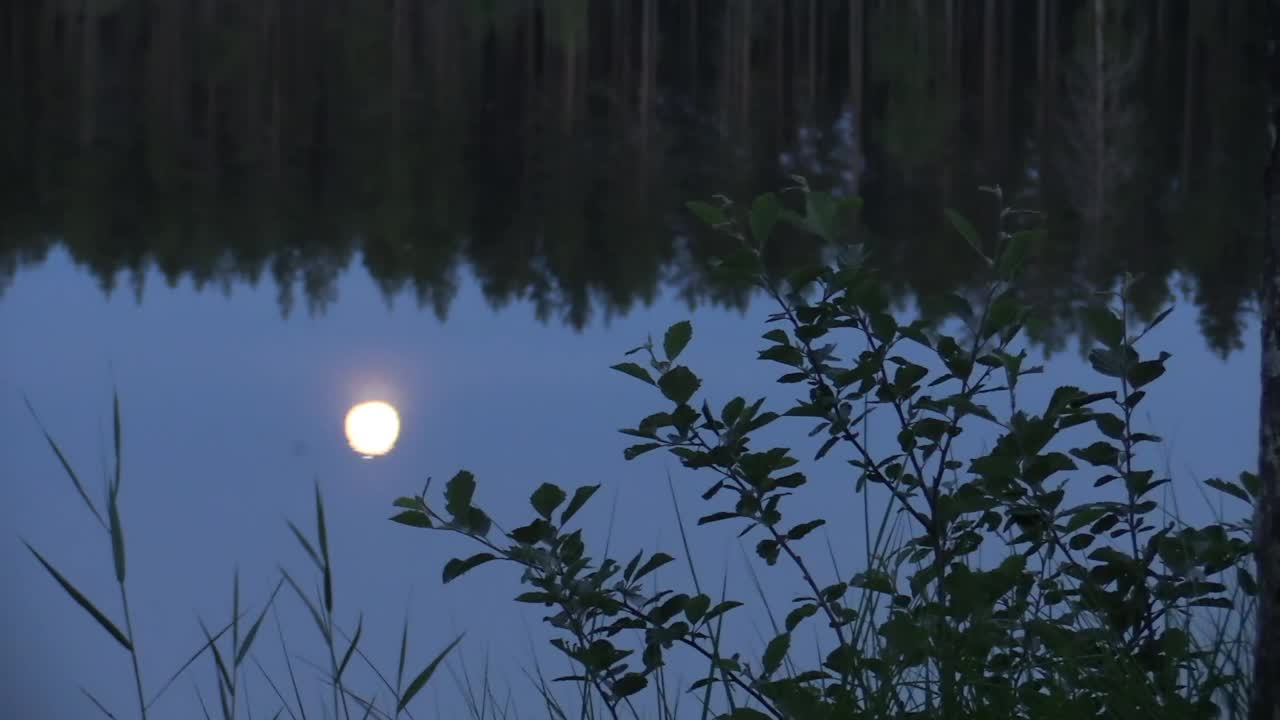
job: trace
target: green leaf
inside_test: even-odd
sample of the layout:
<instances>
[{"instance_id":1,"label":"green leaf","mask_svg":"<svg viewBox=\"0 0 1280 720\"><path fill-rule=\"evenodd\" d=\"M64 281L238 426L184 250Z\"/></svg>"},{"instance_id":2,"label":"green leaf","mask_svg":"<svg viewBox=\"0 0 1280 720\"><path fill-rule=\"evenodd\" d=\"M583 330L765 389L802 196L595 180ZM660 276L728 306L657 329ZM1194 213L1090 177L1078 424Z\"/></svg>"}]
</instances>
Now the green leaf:
<instances>
[{"instance_id":1,"label":"green leaf","mask_svg":"<svg viewBox=\"0 0 1280 720\"><path fill-rule=\"evenodd\" d=\"M1134 388L1140 388L1159 378L1165 371L1165 361L1171 356L1166 352L1161 352L1158 359L1136 363L1128 372L1127 379Z\"/></svg>"},{"instance_id":2,"label":"green leaf","mask_svg":"<svg viewBox=\"0 0 1280 720\"><path fill-rule=\"evenodd\" d=\"M1103 434L1110 438L1119 440L1123 439L1125 431L1125 424L1122 419L1113 414L1107 413L1099 413L1094 418L1096 425Z\"/></svg>"},{"instance_id":3,"label":"green leaf","mask_svg":"<svg viewBox=\"0 0 1280 720\"><path fill-rule=\"evenodd\" d=\"M762 360L769 360L793 367L799 367L803 364L804 356L800 349L789 345L779 344L758 352L758 358Z\"/></svg>"},{"instance_id":4,"label":"green leaf","mask_svg":"<svg viewBox=\"0 0 1280 720\"><path fill-rule=\"evenodd\" d=\"M559 487L550 483L544 483L535 490L530 499L531 506L545 519L550 520L554 512L566 499L566 493Z\"/></svg>"},{"instance_id":5,"label":"green leaf","mask_svg":"<svg viewBox=\"0 0 1280 720\"><path fill-rule=\"evenodd\" d=\"M890 314L886 312L876 312L870 314L870 324L873 333L878 340L886 344L891 343L898 330L898 325L896 319Z\"/></svg>"},{"instance_id":6,"label":"green leaf","mask_svg":"<svg viewBox=\"0 0 1280 720\"><path fill-rule=\"evenodd\" d=\"M522 593L513 599L517 602L535 604L541 604L549 606L556 601L557 596L551 593L530 591Z\"/></svg>"},{"instance_id":7,"label":"green leaf","mask_svg":"<svg viewBox=\"0 0 1280 720\"><path fill-rule=\"evenodd\" d=\"M651 385L655 385L655 383L647 370L636 363L628 362L611 366L611 368L643 381Z\"/></svg>"},{"instance_id":8,"label":"green leaf","mask_svg":"<svg viewBox=\"0 0 1280 720\"><path fill-rule=\"evenodd\" d=\"M704 594L699 594L690 598L685 607L685 614L690 623L696 625L706 613L710 606L711 598Z\"/></svg>"},{"instance_id":9,"label":"green leaf","mask_svg":"<svg viewBox=\"0 0 1280 720\"><path fill-rule=\"evenodd\" d=\"M409 703L426 684L444 659L457 645L464 636L460 635L437 655L414 679L409 685L397 703L397 712L403 711Z\"/></svg>"},{"instance_id":10,"label":"green leaf","mask_svg":"<svg viewBox=\"0 0 1280 720\"><path fill-rule=\"evenodd\" d=\"M517 542L526 545L533 545L555 537L556 531L549 521L540 518L527 525L513 529L508 535Z\"/></svg>"},{"instance_id":11,"label":"green leaf","mask_svg":"<svg viewBox=\"0 0 1280 720\"><path fill-rule=\"evenodd\" d=\"M1012 291L1008 291L1001 295L992 302L988 308L984 323L981 329L981 336L985 339L1016 326L1021 305Z\"/></svg>"},{"instance_id":12,"label":"green leaf","mask_svg":"<svg viewBox=\"0 0 1280 720\"><path fill-rule=\"evenodd\" d=\"M465 522L462 523L469 533L479 536L483 536L487 535L492 524L491 520L483 511L475 507L469 509Z\"/></svg>"},{"instance_id":13,"label":"green leaf","mask_svg":"<svg viewBox=\"0 0 1280 720\"><path fill-rule=\"evenodd\" d=\"M792 631L804 620L816 614L819 608L815 603L807 603L799 606L790 611L785 619L785 627L788 632Z\"/></svg>"},{"instance_id":14,"label":"green leaf","mask_svg":"<svg viewBox=\"0 0 1280 720\"><path fill-rule=\"evenodd\" d=\"M1017 231L1009 236L1008 243L1003 250L997 263L997 270L1003 279L1010 280L1014 279L1024 266L1030 254L1033 245L1038 243L1044 233L1039 229Z\"/></svg>"},{"instance_id":15,"label":"green leaf","mask_svg":"<svg viewBox=\"0 0 1280 720\"><path fill-rule=\"evenodd\" d=\"M907 363L899 367L896 371L894 377L894 385L904 390L920 382L928 373L927 368L917 365L911 363Z\"/></svg>"},{"instance_id":16,"label":"green leaf","mask_svg":"<svg viewBox=\"0 0 1280 720\"><path fill-rule=\"evenodd\" d=\"M1119 458L1119 450L1111 444L1098 440L1087 447L1071 450L1070 454L1086 461L1095 466L1115 467Z\"/></svg>"},{"instance_id":17,"label":"green leaf","mask_svg":"<svg viewBox=\"0 0 1280 720\"><path fill-rule=\"evenodd\" d=\"M717 206L701 201L691 201L686 203L686 207L703 222L709 226L716 227L726 223L728 219L723 209Z\"/></svg>"},{"instance_id":18,"label":"green leaf","mask_svg":"<svg viewBox=\"0 0 1280 720\"><path fill-rule=\"evenodd\" d=\"M1259 478L1257 474L1245 471L1240 473L1239 480L1242 487L1248 492L1251 497L1255 498L1259 497L1260 491Z\"/></svg>"},{"instance_id":19,"label":"green leaf","mask_svg":"<svg viewBox=\"0 0 1280 720\"><path fill-rule=\"evenodd\" d=\"M843 226L843 214L857 209L859 205L856 200L838 200L829 193L816 191L805 191L806 211L805 222L810 230L829 242L834 241L839 235Z\"/></svg>"},{"instance_id":20,"label":"green leaf","mask_svg":"<svg viewBox=\"0 0 1280 720\"><path fill-rule=\"evenodd\" d=\"M664 334L663 345L668 362L674 362L690 341L692 336L692 324L688 321L680 321L670 326Z\"/></svg>"},{"instance_id":21,"label":"green leaf","mask_svg":"<svg viewBox=\"0 0 1280 720\"><path fill-rule=\"evenodd\" d=\"M594 494L601 486L597 484L584 486L577 488L561 516L560 522L563 527Z\"/></svg>"},{"instance_id":22,"label":"green leaf","mask_svg":"<svg viewBox=\"0 0 1280 720\"><path fill-rule=\"evenodd\" d=\"M1208 486L1230 495L1250 504L1254 504L1252 498L1240 487L1226 482L1217 478L1211 478L1204 481L1204 484Z\"/></svg>"},{"instance_id":23,"label":"green leaf","mask_svg":"<svg viewBox=\"0 0 1280 720\"><path fill-rule=\"evenodd\" d=\"M766 676L770 675L778 669L789 650L791 637L789 631L775 636L767 645L762 658L762 674Z\"/></svg>"},{"instance_id":24,"label":"green leaf","mask_svg":"<svg viewBox=\"0 0 1280 720\"><path fill-rule=\"evenodd\" d=\"M791 529L786 535L789 540L800 540L813 530L824 525L826 521L823 519L818 519L812 521L801 523Z\"/></svg>"},{"instance_id":25,"label":"green leaf","mask_svg":"<svg viewBox=\"0 0 1280 720\"><path fill-rule=\"evenodd\" d=\"M634 694L644 689L649 684L646 678L643 674L635 672L629 672L622 676L612 684L612 694L617 698L623 698Z\"/></svg>"},{"instance_id":26,"label":"green leaf","mask_svg":"<svg viewBox=\"0 0 1280 720\"><path fill-rule=\"evenodd\" d=\"M684 366L677 366L662 375L657 384L667 398L678 404L686 404L700 386L701 382L693 372Z\"/></svg>"},{"instance_id":27,"label":"green leaf","mask_svg":"<svg viewBox=\"0 0 1280 720\"><path fill-rule=\"evenodd\" d=\"M456 520L464 519L468 516L476 485L474 477L470 472L464 470L459 472L447 483L445 495L447 512Z\"/></svg>"},{"instance_id":28,"label":"green leaf","mask_svg":"<svg viewBox=\"0 0 1280 720\"><path fill-rule=\"evenodd\" d=\"M1091 304L1082 310L1087 327L1108 349L1116 349L1124 342L1124 327L1123 322L1110 308L1101 305Z\"/></svg>"},{"instance_id":29,"label":"green leaf","mask_svg":"<svg viewBox=\"0 0 1280 720\"><path fill-rule=\"evenodd\" d=\"M498 558L490 553L478 553L466 559L461 559L455 558L448 561L443 569L442 582L447 583L478 566Z\"/></svg>"},{"instance_id":30,"label":"green leaf","mask_svg":"<svg viewBox=\"0 0 1280 720\"><path fill-rule=\"evenodd\" d=\"M655 449L662 447L662 443L644 443L627 447L624 451L623 455L625 460L631 460Z\"/></svg>"},{"instance_id":31,"label":"green leaf","mask_svg":"<svg viewBox=\"0 0 1280 720\"><path fill-rule=\"evenodd\" d=\"M419 497L405 496L396 498L393 502L392 506L412 510L424 510L425 504Z\"/></svg>"},{"instance_id":32,"label":"green leaf","mask_svg":"<svg viewBox=\"0 0 1280 720\"><path fill-rule=\"evenodd\" d=\"M631 578L632 581L637 581L662 566L674 560L673 557L664 553L658 552L653 555L641 565Z\"/></svg>"},{"instance_id":33,"label":"green leaf","mask_svg":"<svg viewBox=\"0 0 1280 720\"><path fill-rule=\"evenodd\" d=\"M777 197L772 193L766 193L757 197L752 205L750 213L750 224L751 234L758 246L762 246L768 242L779 218L781 208Z\"/></svg>"},{"instance_id":34,"label":"green leaf","mask_svg":"<svg viewBox=\"0 0 1280 720\"><path fill-rule=\"evenodd\" d=\"M943 306L947 312L960 318L966 320L972 319L974 314L970 302L964 297L956 293L948 293L942 297Z\"/></svg>"},{"instance_id":35,"label":"green leaf","mask_svg":"<svg viewBox=\"0 0 1280 720\"><path fill-rule=\"evenodd\" d=\"M736 601L722 601L708 611L704 618L704 622L709 622L713 619L735 608L742 606L743 603Z\"/></svg>"},{"instance_id":36,"label":"green leaf","mask_svg":"<svg viewBox=\"0 0 1280 720\"><path fill-rule=\"evenodd\" d=\"M962 215L951 209L946 209L945 214L953 227L979 256L990 261L986 256L982 249L978 233L972 224Z\"/></svg>"},{"instance_id":37,"label":"green leaf","mask_svg":"<svg viewBox=\"0 0 1280 720\"><path fill-rule=\"evenodd\" d=\"M1090 506L1081 506L1070 512L1070 517L1065 528L1065 532L1070 533L1089 524L1094 522L1110 511L1106 506L1096 505Z\"/></svg>"},{"instance_id":38,"label":"green leaf","mask_svg":"<svg viewBox=\"0 0 1280 720\"><path fill-rule=\"evenodd\" d=\"M1124 377L1138 360L1136 353L1131 348L1125 347L1104 350L1097 347L1088 353L1088 358L1094 370L1105 376L1118 378Z\"/></svg>"},{"instance_id":39,"label":"green leaf","mask_svg":"<svg viewBox=\"0 0 1280 720\"><path fill-rule=\"evenodd\" d=\"M1169 306L1157 314L1146 326L1143 332L1144 335L1152 330L1164 321L1174 309L1174 306Z\"/></svg>"},{"instance_id":40,"label":"green leaf","mask_svg":"<svg viewBox=\"0 0 1280 720\"><path fill-rule=\"evenodd\" d=\"M870 569L866 571L858 574L850 581L850 585L863 588L874 592L878 592L888 594L894 594L894 589L893 580L884 571L876 569Z\"/></svg>"},{"instance_id":41,"label":"green leaf","mask_svg":"<svg viewBox=\"0 0 1280 720\"><path fill-rule=\"evenodd\" d=\"M721 412L721 419L726 425L731 426L737 421L745 407L745 399L739 396L726 403Z\"/></svg>"},{"instance_id":42,"label":"green leaf","mask_svg":"<svg viewBox=\"0 0 1280 720\"><path fill-rule=\"evenodd\" d=\"M1080 533L1071 537L1069 543L1069 547L1074 550L1081 550L1092 544L1095 539L1095 535L1088 533Z\"/></svg>"},{"instance_id":43,"label":"green leaf","mask_svg":"<svg viewBox=\"0 0 1280 720\"><path fill-rule=\"evenodd\" d=\"M756 552L758 556L765 560L768 565L773 565L777 562L780 551L780 544L775 540L767 538L761 540L756 547Z\"/></svg>"},{"instance_id":44,"label":"green leaf","mask_svg":"<svg viewBox=\"0 0 1280 720\"><path fill-rule=\"evenodd\" d=\"M128 637L122 632L84 595L76 588L60 573L30 544L23 540L22 542L67 594L88 613L126 649L132 652L133 648L132 644Z\"/></svg>"},{"instance_id":45,"label":"green leaf","mask_svg":"<svg viewBox=\"0 0 1280 720\"><path fill-rule=\"evenodd\" d=\"M1237 575L1242 591L1249 596L1256 596L1258 592L1258 586L1257 581L1251 573L1244 567L1237 567Z\"/></svg>"},{"instance_id":46,"label":"green leaf","mask_svg":"<svg viewBox=\"0 0 1280 720\"><path fill-rule=\"evenodd\" d=\"M390 520L407 526L423 528L432 528L433 526L429 516L425 513L417 510L406 510L391 517Z\"/></svg>"},{"instance_id":47,"label":"green leaf","mask_svg":"<svg viewBox=\"0 0 1280 720\"><path fill-rule=\"evenodd\" d=\"M700 517L697 522L699 526L725 520L741 517L740 513L725 511L713 513Z\"/></svg>"}]
</instances>

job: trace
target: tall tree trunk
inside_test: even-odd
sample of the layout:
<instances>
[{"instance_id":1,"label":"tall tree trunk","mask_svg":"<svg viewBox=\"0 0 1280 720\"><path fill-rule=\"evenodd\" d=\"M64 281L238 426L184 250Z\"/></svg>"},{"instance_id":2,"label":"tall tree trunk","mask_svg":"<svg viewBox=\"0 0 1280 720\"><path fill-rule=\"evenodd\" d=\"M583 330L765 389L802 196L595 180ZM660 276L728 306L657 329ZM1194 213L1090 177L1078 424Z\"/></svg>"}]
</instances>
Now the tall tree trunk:
<instances>
[{"instance_id":1,"label":"tall tree trunk","mask_svg":"<svg viewBox=\"0 0 1280 720\"><path fill-rule=\"evenodd\" d=\"M1268 121L1270 144L1264 181L1264 233L1261 323L1262 336L1261 381L1262 388L1259 451L1260 495L1255 513L1256 560L1260 589L1258 610L1253 693L1250 711L1250 720L1280 720L1280 48L1280 0L1269 0L1267 8Z\"/></svg>"},{"instance_id":2,"label":"tall tree trunk","mask_svg":"<svg viewBox=\"0 0 1280 720\"><path fill-rule=\"evenodd\" d=\"M865 31L863 27L864 13L864 0L850 0L849 7L849 16L848 33L850 97L857 126L860 132L861 127L863 88L863 67ZM949 65L949 60L944 64Z\"/></svg>"},{"instance_id":3,"label":"tall tree trunk","mask_svg":"<svg viewBox=\"0 0 1280 720\"><path fill-rule=\"evenodd\" d=\"M96 128L97 73L98 65L98 21L96 9L90 0L84 0L80 10L81 27L80 128L80 146L87 147L93 142Z\"/></svg>"},{"instance_id":4,"label":"tall tree trunk","mask_svg":"<svg viewBox=\"0 0 1280 720\"><path fill-rule=\"evenodd\" d=\"M997 90L997 56L998 44L996 16L996 0L985 0L983 7L982 41L983 49L982 102L983 142L983 158L991 158L997 132L995 126L995 106Z\"/></svg>"},{"instance_id":5,"label":"tall tree trunk","mask_svg":"<svg viewBox=\"0 0 1280 720\"><path fill-rule=\"evenodd\" d=\"M1093 204L1093 220L1100 220L1103 214L1106 197L1104 165L1106 155L1105 110L1106 85L1105 74L1105 50L1104 21L1105 13L1104 0L1094 0L1093 24L1094 46L1094 99L1093 117L1094 148L1093 169L1094 173L1093 192L1095 200Z\"/></svg>"},{"instance_id":6,"label":"tall tree trunk","mask_svg":"<svg viewBox=\"0 0 1280 720\"><path fill-rule=\"evenodd\" d=\"M1196 3L1191 3L1188 8L1184 56L1183 127L1181 148L1180 179L1183 192L1189 192L1192 185L1190 178L1193 153L1193 134L1196 104L1197 79L1199 70L1197 59L1198 48Z\"/></svg>"},{"instance_id":7,"label":"tall tree trunk","mask_svg":"<svg viewBox=\"0 0 1280 720\"><path fill-rule=\"evenodd\" d=\"M740 58L740 80L741 84L738 117L739 128L744 131L749 125L749 113L751 106L750 100L752 91L751 64L752 40L752 0L743 0L745 6L742 11L741 22L742 41L739 48Z\"/></svg>"},{"instance_id":8,"label":"tall tree trunk","mask_svg":"<svg viewBox=\"0 0 1280 720\"><path fill-rule=\"evenodd\" d=\"M807 6L807 31L806 35L807 59L806 115L813 112L816 101L817 89L817 59L816 55L817 19L817 0L809 0Z\"/></svg>"},{"instance_id":9,"label":"tall tree trunk","mask_svg":"<svg viewBox=\"0 0 1280 720\"><path fill-rule=\"evenodd\" d=\"M1038 0L1036 17L1037 21L1036 60L1037 76L1037 99L1036 104L1038 141L1043 143L1045 125L1047 117L1047 104L1046 100L1047 84L1047 55L1049 51L1047 44L1048 18L1048 5L1047 0Z\"/></svg>"},{"instance_id":10,"label":"tall tree trunk","mask_svg":"<svg viewBox=\"0 0 1280 720\"><path fill-rule=\"evenodd\" d=\"M688 59L686 67L691 97L696 99L699 94L699 71L700 49L699 17L698 0L690 0L687 4L688 16Z\"/></svg>"},{"instance_id":11,"label":"tall tree trunk","mask_svg":"<svg viewBox=\"0 0 1280 720\"><path fill-rule=\"evenodd\" d=\"M406 83L403 77L403 61L406 55L405 8L403 0L393 0L391 11L391 55L390 59L392 95L391 104L392 129L391 131L393 144L399 144L403 127L403 89Z\"/></svg>"}]
</instances>

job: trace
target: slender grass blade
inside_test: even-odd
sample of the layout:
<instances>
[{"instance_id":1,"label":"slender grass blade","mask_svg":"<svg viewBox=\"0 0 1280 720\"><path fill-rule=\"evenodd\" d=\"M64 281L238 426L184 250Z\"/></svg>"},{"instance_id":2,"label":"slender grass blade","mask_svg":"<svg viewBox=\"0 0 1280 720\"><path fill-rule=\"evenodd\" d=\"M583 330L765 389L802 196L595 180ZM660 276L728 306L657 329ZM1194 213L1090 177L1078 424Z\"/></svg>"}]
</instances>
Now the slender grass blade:
<instances>
[{"instance_id":1,"label":"slender grass blade","mask_svg":"<svg viewBox=\"0 0 1280 720\"><path fill-rule=\"evenodd\" d=\"M43 557L37 550L24 540L23 543L27 548L70 596L126 649L132 652L133 645L130 639L113 623L82 593L76 588Z\"/></svg>"},{"instance_id":2,"label":"slender grass blade","mask_svg":"<svg viewBox=\"0 0 1280 720\"><path fill-rule=\"evenodd\" d=\"M318 609L306 595L302 589L282 567L280 570L285 580L291 587L306 606L322 635L327 638L329 635L326 625Z\"/></svg>"},{"instance_id":3,"label":"slender grass blade","mask_svg":"<svg viewBox=\"0 0 1280 720\"><path fill-rule=\"evenodd\" d=\"M335 680L340 680L358 644L362 634L363 624L362 626L362 615L358 621L357 627L348 647L337 669L335 676Z\"/></svg>"},{"instance_id":4,"label":"slender grass blade","mask_svg":"<svg viewBox=\"0 0 1280 720\"><path fill-rule=\"evenodd\" d=\"M459 644L464 635L459 635L426 666L410 684L397 704L397 712L402 711L419 691L425 686L446 656Z\"/></svg>"},{"instance_id":5,"label":"slender grass blade","mask_svg":"<svg viewBox=\"0 0 1280 720\"><path fill-rule=\"evenodd\" d=\"M231 626L229 622L195 651L181 667L174 673L170 677L155 694L150 701L149 700L145 706L148 710L188 668L202 655L208 650L210 646L226 633Z\"/></svg>"},{"instance_id":6,"label":"slender grass blade","mask_svg":"<svg viewBox=\"0 0 1280 720\"><path fill-rule=\"evenodd\" d=\"M324 604L327 611L331 613L333 608L332 576L323 503L318 483L315 487L318 541L320 550L320 556L322 560Z\"/></svg>"},{"instance_id":7,"label":"slender grass blade","mask_svg":"<svg viewBox=\"0 0 1280 720\"><path fill-rule=\"evenodd\" d=\"M318 569L322 569L323 565L320 560L319 556L312 545L294 523L287 521L288 526L303 548L316 565Z\"/></svg>"},{"instance_id":8,"label":"slender grass blade","mask_svg":"<svg viewBox=\"0 0 1280 720\"><path fill-rule=\"evenodd\" d=\"M244 638L243 642L238 649L234 664L237 668L241 665L248 653L264 619L268 611L272 606L279 591L283 585L284 581L280 580L277 584L258 617L250 627Z\"/></svg>"},{"instance_id":9,"label":"slender grass blade","mask_svg":"<svg viewBox=\"0 0 1280 720\"><path fill-rule=\"evenodd\" d=\"M263 676L269 686L282 704L282 706L272 718L278 718L282 712L287 712L289 716L293 720L297 720L297 716L293 712L287 701L275 683L262 665L257 661L256 656L253 660L255 665Z\"/></svg>"},{"instance_id":10,"label":"slender grass blade","mask_svg":"<svg viewBox=\"0 0 1280 720\"><path fill-rule=\"evenodd\" d=\"M93 704L99 711L112 720L116 720L116 716L109 711L102 703L85 688L81 687L80 690Z\"/></svg>"},{"instance_id":11,"label":"slender grass blade","mask_svg":"<svg viewBox=\"0 0 1280 720\"><path fill-rule=\"evenodd\" d=\"M107 523L85 490L83 484L67 459L42 422L28 399L24 395L24 400L30 413L40 429L46 441L72 482L78 494L103 529L107 529Z\"/></svg>"},{"instance_id":12,"label":"slender grass blade","mask_svg":"<svg viewBox=\"0 0 1280 720\"><path fill-rule=\"evenodd\" d=\"M221 652L218 648L212 635L202 620L200 620L199 624L208 641L208 646L213 655L214 661L220 677L221 682L228 688L233 687L232 679L226 665L223 660Z\"/></svg>"},{"instance_id":13,"label":"slender grass blade","mask_svg":"<svg viewBox=\"0 0 1280 720\"><path fill-rule=\"evenodd\" d=\"M115 468L113 490L112 495L118 492L122 477L121 473L122 469L122 428L120 410L119 396L117 391L113 390L113 436L114 446Z\"/></svg>"},{"instance_id":14,"label":"slender grass blade","mask_svg":"<svg viewBox=\"0 0 1280 720\"><path fill-rule=\"evenodd\" d=\"M117 497L116 493L110 493L108 505L109 521L109 532L111 541L114 569L117 582L123 584L125 579L126 570L125 559L125 551L122 524L119 515Z\"/></svg>"}]
</instances>

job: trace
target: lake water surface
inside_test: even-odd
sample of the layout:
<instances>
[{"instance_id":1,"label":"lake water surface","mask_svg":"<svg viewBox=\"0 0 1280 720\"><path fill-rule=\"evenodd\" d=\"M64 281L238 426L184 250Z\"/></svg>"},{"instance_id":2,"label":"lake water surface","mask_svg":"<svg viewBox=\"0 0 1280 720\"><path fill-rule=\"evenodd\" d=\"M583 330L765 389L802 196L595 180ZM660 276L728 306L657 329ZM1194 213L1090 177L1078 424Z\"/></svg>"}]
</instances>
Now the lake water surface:
<instances>
[{"instance_id":1,"label":"lake water surface","mask_svg":"<svg viewBox=\"0 0 1280 720\"><path fill-rule=\"evenodd\" d=\"M28 398L97 499L111 458L111 390L119 389L123 422L123 507L134 612L150 690L203 642L196 616L219 628L229 615L231 578L238 566L246 605L261 607L282 565L311 583L310 565L284 520L311 529L316 482L328 503L340 616L350 631L363 610L367 653L393 670L402 616L411 613L413 667L466 630L452 673L480 672L486 658L517 703L533 697L521 670L538 659L555 675L565 668L545 644L540 609L512 604L518 577L494 565L442 586L442 563L474 549L456 540L387 523L392 499L469 467L481 481L477 500L508 528L528 520L527 496L540 482L605 485L581 517L590 534L625 559L640 547L680 552L667 476L687 522L709 510L697 496L710 481L657 454L624 463L622 428L663 407L655 393L609 369L630 348L682 318L695 323L688 358L713 400L772 393L781 407L793 388L773 386L778 370L755 359L769 303L713 276L710 260L729 246L686 213L683 202L722 193L741 201L805 178L816 188L864 198L852 238L873 248L904 314L934 313L933 297L977 288L979 264L943 217L954 207L991 232L994 207L979 185L1000 185L1012 203L1043 213L1049 234L1027 269L1028 294L1041 312L1027 333L1050 367L1030 388L1033 397L1057 384L1098 385L1081 358L1079 307L1089 291L1135 272L1135 321L1147 320L1169 302L1178 308L1147 341L1174 354L1141 419L1168 441L1147 459L1171 475L1186 520L1207 521L1218 508L1196 490L1198 480L1256 468L1259 360L1255 302L1260 251L1262 115L1259 3L1105 2L1101 23L1086 2L657 1L366 2L285 0L64 3L41 0L0 6L0 264L0 525L14 532L0 547L4 625L0 705L24 717L90 717L81 684L124 718L133 694L126 656L43 572L16 537L29 540L112 616L118 615L107 537L80 503L23 402ZM861 502L841 458L812 466L813 486L794 511L825 514L846 575L862 558ZM370 461L350 451L341 431L348 407L373 398L397 406L403 429L392 452ZM741 597L755 596L734 534L713 525L690 530L699 571ZM279 607L291 650L318 659L306 611L286 590ZM462 717L461 694L448 674L435 679L418 717ZM790 236L770 249L770 263L785 268L821 257L817 242ZM157 717L191 717L198 705L185 677L157 704ZM759 567L776 608L790 602L788 569ZM763 616L742 625L743 651L756 654L769 634ZM256 715L279 706L260 674L248 673ZM275 630L257 641L264 666L283 667ZM805 447L807 426L786 425L769 439ZM215 697L209 661L192 671L207 701ZM671 564L663 581L685 584L687 568ZM307 702L322 691L307 667Z\"/></svg>"}]
</instances>

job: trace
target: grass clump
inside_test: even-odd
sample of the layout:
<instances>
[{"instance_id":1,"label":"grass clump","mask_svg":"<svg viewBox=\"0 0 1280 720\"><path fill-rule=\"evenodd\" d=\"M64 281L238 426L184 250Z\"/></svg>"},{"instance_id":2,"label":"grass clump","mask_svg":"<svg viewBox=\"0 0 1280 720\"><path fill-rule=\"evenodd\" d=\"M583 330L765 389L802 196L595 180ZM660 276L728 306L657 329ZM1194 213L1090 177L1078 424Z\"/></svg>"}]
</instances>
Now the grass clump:
<instances>
[{"instance_id":1,"label":"grass clump","mask_svg":"<svg viewBox=\"0 0 1280 720\"><path fill-rule=\"evenodd\" d=\"M323 501L318 486L315 493L315 535L310 537L291 521L288 526L320 576L317 595L312 597L286 568L279 567L280 577L266 601L253 613L242 607L239 571L232 578L231 617L214 631L200 618L199 623L205 640L151 696L146 693L126 581L126 549L119 497L123 479L122 466L120 405L118 395L113 398L113 468L107 478L105 513L99 509L56 441L31 410L48 443L79 496L107 536L124 619L118 624L32 545L23 541L37 561L76 604L113 638L129 654L136 696L133 715L143 720L154 715L153 706L202 656L210 658L217 690L216 702L207 702L196 685L196 700L204 717L233 720L247 712L252 719L251 703L242 691L250 660L275 695L268 717L304 720L309 717L350 718L400 718L462 637L453 640L405 685L405 666L408 649L408 620L404 626L395 683L391 683L360 649L364 618L358 619L353 633L346 634L335 619L334 580ZM331 692L329 704L305 704L286 640L278 622L277 597L285 584L290 587L315 624L327 652L324 662L315 665ZM272 677L252 651L269 612L273 614L288 677L288 686ZM355 691L343 680L353 659L358 657L376 676L391 699L390 704L379 703L377 691L366 695ZM103 717L120 718L120 709L110 710L90 689L80 690Z\"/></svg>"}]
</instances>

